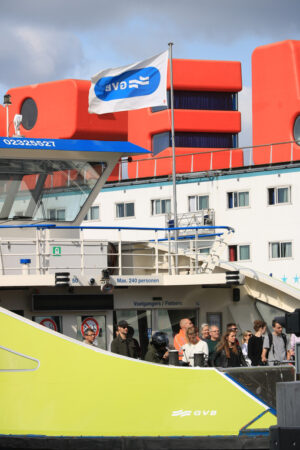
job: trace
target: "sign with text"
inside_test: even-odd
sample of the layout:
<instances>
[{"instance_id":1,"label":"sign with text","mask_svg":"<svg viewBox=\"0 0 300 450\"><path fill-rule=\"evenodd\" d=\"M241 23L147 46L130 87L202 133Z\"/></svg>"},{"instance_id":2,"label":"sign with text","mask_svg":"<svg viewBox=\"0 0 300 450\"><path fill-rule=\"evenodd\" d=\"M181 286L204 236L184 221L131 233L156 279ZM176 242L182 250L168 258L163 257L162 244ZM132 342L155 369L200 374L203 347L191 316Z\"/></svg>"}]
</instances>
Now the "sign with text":
<instances>
[{"instance_id":1,"label":"sign with text","mask_svg":"<svg viewBox=\"0 0 300 450\"><path fill-rule=\"evenodd\" d=\"M123 276L115 276L110 278L114 280L114 285L121 286L151 286L160 285L161 283L161 278L159 275L143 276L132 275L128 276L127 275Z\"/></svg>"}]
</instances>

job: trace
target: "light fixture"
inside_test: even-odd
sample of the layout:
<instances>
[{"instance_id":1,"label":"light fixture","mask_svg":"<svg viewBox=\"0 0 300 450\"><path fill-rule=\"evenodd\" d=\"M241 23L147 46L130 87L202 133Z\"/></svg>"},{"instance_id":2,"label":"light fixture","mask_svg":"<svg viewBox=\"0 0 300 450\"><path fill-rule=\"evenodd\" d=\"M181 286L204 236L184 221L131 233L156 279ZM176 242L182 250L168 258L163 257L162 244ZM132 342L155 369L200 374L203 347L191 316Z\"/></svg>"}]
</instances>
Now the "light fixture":
<instances>
[{"instance_id":1,"label":"light fixture","mask_svg":"<svg viewBox=\"0 0 300 450\"><path fill-rule=\"evenodd\" d=\"M7 106L12 104L11 101L11 95L7 94L5 96L4 94L4 99L3 103L6 107L7 104Z\"/></svg>"},{"instance_id":2,"label":"light fixture","mask_svg":"<svg viewBox=\"0 0 300 450\"><path fill-rule=\"evenodd\" d=\"M8 107L12 104L11 101L11 95L7 94L5 94L3 104L5 105L6 109L6 128L7 132L6 133L7 137L9 137L9 109Z\"/></svg>"}]
</instances>

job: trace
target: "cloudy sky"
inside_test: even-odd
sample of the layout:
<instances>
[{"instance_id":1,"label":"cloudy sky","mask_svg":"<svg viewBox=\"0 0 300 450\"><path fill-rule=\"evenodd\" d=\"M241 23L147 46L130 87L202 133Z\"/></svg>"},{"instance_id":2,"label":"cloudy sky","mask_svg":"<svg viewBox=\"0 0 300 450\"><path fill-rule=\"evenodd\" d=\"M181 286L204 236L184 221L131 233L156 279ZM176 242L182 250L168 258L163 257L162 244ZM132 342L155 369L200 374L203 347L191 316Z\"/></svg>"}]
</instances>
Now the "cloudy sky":
<instances>
[{"instance_id":1,"label":"cloudy sky","mask_svg":"<svg viewBox=\"0 0 300 450\"><path fill-rule=\"evenodd\" d=\"M133 0L1 0L0 25L2 36L0 43L0 100L8 89L13 87L67 78L88 79L101 69L129 64L166 50L170 41L174 42L173 58L235 60L242 62L243 78L243 91L239 97L239 107L243 116L243 131L239 145L251 144L251 54L255 47L273 42L289 39L300 40L300 0Z\"/></svg>"}]
</instances>

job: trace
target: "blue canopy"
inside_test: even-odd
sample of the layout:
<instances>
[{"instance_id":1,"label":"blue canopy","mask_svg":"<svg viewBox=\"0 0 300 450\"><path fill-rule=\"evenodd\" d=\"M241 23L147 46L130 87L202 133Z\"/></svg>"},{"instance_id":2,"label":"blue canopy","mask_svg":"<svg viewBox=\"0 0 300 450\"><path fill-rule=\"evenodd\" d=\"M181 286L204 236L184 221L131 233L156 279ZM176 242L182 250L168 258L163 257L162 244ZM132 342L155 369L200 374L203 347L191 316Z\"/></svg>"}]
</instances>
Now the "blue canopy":
<instances>
[{"instance_id":1,"label":"blue canopy","mask_svg":"<svg viewBox=\"0 0 300 450\"><path fill-rule=\"evenodd\" d=\"M69 139L42 139L18 137L0 137L0 149L19 149L42 150L60 150L65 151L88 152L110 152L121 153L125 155L135 155L149 153L149 151L141 147L126 141L105 141Z\"/></svg>"}]
</instances>

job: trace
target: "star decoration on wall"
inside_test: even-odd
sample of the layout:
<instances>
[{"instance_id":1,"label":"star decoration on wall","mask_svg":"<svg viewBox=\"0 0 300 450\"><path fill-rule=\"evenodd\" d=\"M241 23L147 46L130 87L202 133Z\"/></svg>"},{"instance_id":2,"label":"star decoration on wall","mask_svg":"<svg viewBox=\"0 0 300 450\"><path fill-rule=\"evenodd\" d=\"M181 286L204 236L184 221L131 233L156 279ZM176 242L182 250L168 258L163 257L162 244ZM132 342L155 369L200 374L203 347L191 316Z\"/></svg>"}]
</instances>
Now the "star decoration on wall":
<instances>
[{"instance_id":1,"label":"star decoration on wall","mask_svg":"<svg viewBox=\"0 0 300 450\"><path fill-rule=\"evenodd\" d=\"M284 275L281 279L284 283L286 283L288 278Z\"/></svg>"},{"instance_id":2,"label":"star decoration on wall","mask_svg":"<svg viewBox=\"0 0 300 450\"><path fill-rule=\"evenodd\" d=\"M299 283L299 281L300 279L298 275L296 273L296 276L294 278L294 283Z\"/></svg>"}]
</instances>

